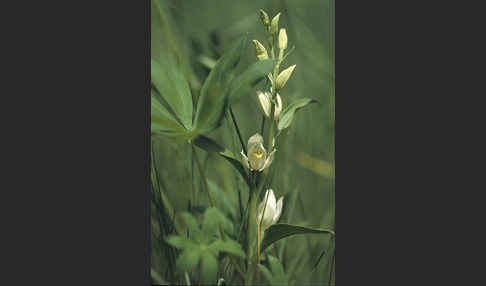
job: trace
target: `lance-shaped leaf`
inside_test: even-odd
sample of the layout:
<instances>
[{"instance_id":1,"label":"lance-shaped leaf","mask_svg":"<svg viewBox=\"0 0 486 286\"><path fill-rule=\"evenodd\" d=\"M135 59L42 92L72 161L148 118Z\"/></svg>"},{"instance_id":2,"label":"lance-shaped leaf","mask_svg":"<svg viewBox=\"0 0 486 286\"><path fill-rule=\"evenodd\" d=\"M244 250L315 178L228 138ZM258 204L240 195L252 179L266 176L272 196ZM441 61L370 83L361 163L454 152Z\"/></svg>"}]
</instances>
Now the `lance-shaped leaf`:
<instances>
[{"instance_id":1,"label":"lance-shaped leaf","mask_svg":"<svg viewBox=\"0 0 486 286\"><path fill-rule=\"evenodd\" d=\"M167 284L167 282L165 282L161 276L157 271L152 268L151 269L151 273L152 283L155 283L161 285Z\"/></svg>"},{"instance_id":2,"label":"lance-shaped leaf","mask_svg":"<svg viewBox=\"0 0 486 286\"><path fill-rule=\"evenodd\" d=\"M262 244L262 251L264 250L273 243L283 238L294 235L299 234L309 234L313 233L324 234L329 234L334 235L334 231L327 229L317 229L299 226L286 224L276 224L269 227L264 233L264 238Z\"/></svg>"},{"instance_id":3,"label":"lance-shaped leaf","mask_svg":"<svg viewBox=\"0 0 486 286\"><path fill-rule=\"evenodd\" d=\"M297 111L301 108L311 103L317 103L318 101L314 99L308 98L301 98L293 102L282 111L278 124L278 130L280 131L288 127L289 127L293 120L296 112Z\"/></svg>"},{"instance_id":4,"label":"lance-shaped leaf","mask_svg":"<svg viewBox=\"0 0 486 286\"><path fill-rule=\"evenodd\" d=\"M155 97L153 93L151 93L151 133L162 133L166 135L174 135L179 134L185 131L185 130L177 121L173 116L161 102Z\"/></svg>"},{"instance_id":5,"label":"lance-shaped leaf","mask_svg":"<svg viewBox=\"0 0 486 286\"><path fill-rule=\"evenodd\" d=\"M193 270L198 264L201 257L202 252L197 248L193 248L191 249L185 249L182 253L177 259L176 262L176 268L180 270L181 272Z\"/></svg>"},{"instance_id":6,"label":"lance-shaped leaf","mask_svg":"<svg viewBox=\"0 0 486 286\"><path fill-rule=\"evenodd\" d=\"M232 44L232 45L219 60L206 79L201 89L200 96L198 101L194 127L199 134L203 134L211 131L219 126L227 105L229 95L228 90L232 77L232 72L238 63L239 61L241 52L246 41L246 36L243 36Z\"/></svg>"},{"instance_id":7,"label":"lance-shaped leaf","mask_svg":"<svg viewBox=\"0 0 486 286\"><path fill-rule=\"evenodd\" d=\"M184 127L188 130L192 128L192 111L193 113L192 97L187 80L174 59L169 55L158 60L151 58L151 79L156 89L174 112L177 117L182 123Z\"/></svg>"},{"instance_id":8,"label":"lance-shaped leaf","mask_svg":"<svg viewBox=\"0 0 486 286\"><path fill-rule=\"evenodd\" d=\"M202 281L204 285L214 285L217 281L218 266L218 262L216 258L208 251L207 251L203 254L201 263Z\"/></svg>"},{"instance_id":9,"label":"lance-shaped leaf","mask_svg":"<svg viewBox=\"0 0 486 286\"><path fill-rule=\"evenodd\" d=\"M240 75L233 80L230 90L230 104L236 101L240 98L244 91L246 91L250 88L254 87L258 82L266 77L273 69L276 64L276 60L270 59L259 61L254 63L249 67Z\"/></svg>"},{"instance_id":10,"label":"lance-shaped leaf","mask_svg":"<svg viewBox=\"0 0 486 286\"><path fill-rule=\"evenodd\" d=\"M230 150L226 149L220 145L210 138L203 135L199 135L194 141L194 144L200 148L204 149L206 151L211 152L215 152L217 153L233 165L249 185L249 180L245 170L243 166L240 161L236 159L236 158Z\"/></svg>"},{"instance_id":11,"label":"lance-shaped leaf","mask_svg":"<svg viewBox=\"0 0 486 286\"><path fill-rule=\"evenodd\" d=\"M225 240L227 241L219 240L217 240L211 244L208 248L211 251L217 255L220 252L224 252L237 256L244 258L246 256L240 244L230 239Z\"/></svg>"}]
</instances>

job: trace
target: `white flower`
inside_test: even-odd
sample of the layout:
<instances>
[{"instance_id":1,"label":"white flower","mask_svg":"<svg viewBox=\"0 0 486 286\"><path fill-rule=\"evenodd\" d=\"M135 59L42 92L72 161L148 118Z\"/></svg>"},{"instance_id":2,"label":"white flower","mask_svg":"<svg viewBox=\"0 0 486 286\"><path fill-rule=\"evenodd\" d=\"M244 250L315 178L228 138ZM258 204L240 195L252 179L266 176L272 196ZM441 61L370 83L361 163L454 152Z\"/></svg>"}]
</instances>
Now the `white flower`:
<instances>
[{"instance_id":1,"label":"white flower","mask_svg":"<svg viewBox=\"0 0 486 286\"><path fill-rule=\"evenodd\" d=\"M273 190L269 188L266 192L265 196L263 200L260 204L258 208L258 224L261 221L262 230L265 231L269 227L277 222L280 217L282 211L283 201L283 197L280 197L277 202ZM266 206L264 205L266 201ZM263 215L263 220L262 218Z\"/></svg>"},{"instance_id":2,"label":"white flower","mask_svg":"<svg viewBox=\"0 0 486 286\"><path fill-rule=\"evenodd\" d=\"M263 137L257 133L248 139L248 156L245 155L243 150L240 152L243 158L243 162L245 166L251 170L263 171L267 167L272 163L274 157L275 149L267 156L267 152L263 145Z\"/></svg>"},{"instance_id":3,"label":"white flower","mask_svg":"<svg viewBox=\"0 0 486 286\"><path fill-rule=\"evenodd\" d=\"M259 100L260 106L262 109L264 113L267 118L270 117L271 103L270 99L271 97L271 93L269 92L265 92L257 91L257 96ZM274 119L277 120L282 109L282 101L280 96L277 92L276 97L276 104L274 110Z\"/></svg>"}]
</instances>

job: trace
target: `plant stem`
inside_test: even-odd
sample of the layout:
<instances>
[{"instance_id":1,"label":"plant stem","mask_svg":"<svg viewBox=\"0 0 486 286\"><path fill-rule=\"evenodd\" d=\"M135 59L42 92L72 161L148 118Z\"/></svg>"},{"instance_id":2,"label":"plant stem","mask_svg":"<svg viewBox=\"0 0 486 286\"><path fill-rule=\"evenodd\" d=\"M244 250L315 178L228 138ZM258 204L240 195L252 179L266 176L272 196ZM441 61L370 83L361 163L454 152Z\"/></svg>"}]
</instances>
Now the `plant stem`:
<instances>
[{"instance_id":1,"label":"plant stem","mask_svg":"<svg viewBox=\"0 0 486 286\"><path fill-rule=\"evenodd\" d=\"M265 119L265 115L262 116L261 131L260 133L263 137L264 135Z\"/></svg>"},{"instance_id":2,"label":"plant stem","mask_svg":"<svg viewBox=\"0 0 486 286\"><path fill-rule=\"evenodd\" d=\"M241 144L245 154L247 154L246 146L245 145L239 129L235 119L235 117L231 107L229 107L230 114L234 125L239 138Z\"/></svg>"},{"instance_id":3,"label":"plant stem","mask_svg":"<svg viewBox=\"0 0 486 286\"><path fill-rule=\"evenodd\" d=\"M258 197L254 191L249 195L251 196L249 209L248 224L248 266L248 270L246 280L246 285L253 285L253 280L254 274L256 270L257 264L256 258L257 258L255 251L257 244L255 240L257 239L257 229L256 222L257 224L256 209L256 205Z\"/></svg>"},{"instance_id":4,"label":"plant stem","mask_svg":"<svg viewBox=\"0 0 486 286\"><path fill-rule=\"evenodd\" d=\"M197 165L200 172L201 177L208 196L208 199L211 207L214 207L215 205L215 204L210 192L206 176L205 175L204 170L197 155L197 153L194 147L194 145L191 145L193 150L194 156L194 157L196 160Z\"/></svg>"}]
</instances>

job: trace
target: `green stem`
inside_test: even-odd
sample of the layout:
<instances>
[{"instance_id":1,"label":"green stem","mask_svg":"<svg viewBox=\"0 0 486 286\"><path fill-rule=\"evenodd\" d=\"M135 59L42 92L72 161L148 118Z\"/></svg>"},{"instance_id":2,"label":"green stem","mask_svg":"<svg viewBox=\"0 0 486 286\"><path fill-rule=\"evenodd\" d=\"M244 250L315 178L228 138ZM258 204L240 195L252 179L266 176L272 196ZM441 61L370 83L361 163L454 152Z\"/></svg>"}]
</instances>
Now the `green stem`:
<instances>
[{"instance_id":1,"label":"green stem","mask_svg":"<svg viewBox=\"0 0 486 286\"><path fill-rule=\"evenodd\" d=\"M201 177L207 193L208 194L208 198L211 207L215 207L215 204L210 192L207 179L205 175L204 170L197 155L197 153L194 148L194 145L192 145L193 150L197 165L199 169ZM218 224L220 234L222 239L225 240L225 236L221 223Z\"/></svg>"},{"instance_id":2,"label":"green stem","mask_svg":"<svg viewBox=\"0 0 486 286\"><path fill-rule=\"evenodd\" d=\"M192 145L193 153L194 153L194 157L196 160L197 165L205 188L207 193L209 202L211 207L214 207L215 205L214 201L210 193L210 192L206 176L205 175L204 169L203 169L199 159L197 155L197 153L194 147L194 145Z\"/></svg>"},{"instance_id":3,"label":"green stem","mask_svg":"<svg viewBox=\"0 0 486 286\"><path fill-rule=\"evenodd\" d=\"M245 154L247 154L246 146L245 145L239 129L235 119L235 117L231 107L229 107L230 114L234 125L239 138L241 144Z\"/></svg>"},{"instance_id":4,"label":"green stem","mask_svg":"<svg viewBox=\"0 0 486 286\"><path fill-rule=\"evenodd\" d=\"M256 271L257 265L255 249L256 251L257 228L256 223L257 225L256 206L257 200L258 198L254 191L253 193L252 191L249 209L248 224L249 228L248 229L248 270L246 280L246 285L252 285L253 283L254 274Z\"/></svg>"},{"instance_id":5,"label":"green stem","mask_svg":"<svg viewBox=\"0 0 486 286\"><path fill-rule=\"evenodd\" d=\"M265 119L265 115L262 116L261 131L260 133L263 137L264 135Z\"/></svg>"}]
</instances>

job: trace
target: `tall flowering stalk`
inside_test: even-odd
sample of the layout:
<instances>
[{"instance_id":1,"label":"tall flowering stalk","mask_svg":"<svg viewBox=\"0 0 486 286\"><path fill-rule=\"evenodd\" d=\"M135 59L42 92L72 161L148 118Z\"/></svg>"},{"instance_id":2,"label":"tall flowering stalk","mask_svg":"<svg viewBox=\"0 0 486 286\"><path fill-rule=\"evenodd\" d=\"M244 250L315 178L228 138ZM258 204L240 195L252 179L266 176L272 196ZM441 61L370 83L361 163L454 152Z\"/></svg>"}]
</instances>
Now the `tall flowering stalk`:
<instances>
[{"instance_id":1,"label":"tall flowering stalk","mask_svg":"<svg viewBox=\"0 0 486 286\"><path fill-rule=\"evenodd\" d=\"M280 214L282 206L282 199L276 204L274 195L272 190L268 190L265 197L265 202L262 201L259 208L257 210L257 204L259 196L266 181L270 164L276 151L274 130L277 121L282 110L283 102L281 95L282 91L297 65L293 65L280 72L281 65L291 51L285 54L287 48L288 40L286 30L278 27L279 19L281 14L279 13L270 20L266 11L260 10L260 16L267 33L269 55L266 47L256 39L253 42L255 46L256 56L258 60L273 59L277 62L272 73L268 73L268 78L271 84L270 91L257 91L257 98L264 114L264 119L269 125L268 136L266 141L267 147L263 146L264 142L263 137L258 134L254 135L248 142L248 154L246 155L242 152L243 161L244 165L252 171L261 171L263 175L258 185L255 184L250 195L250 202L248 220L249 231L248 248L249 252L247 280L246 281L249 286L253 283L253 277L257 266L259 262L262 233L267 227L276 222ZM252 147L249 143L253 143Z\"/></svg>"}]
</instances>

